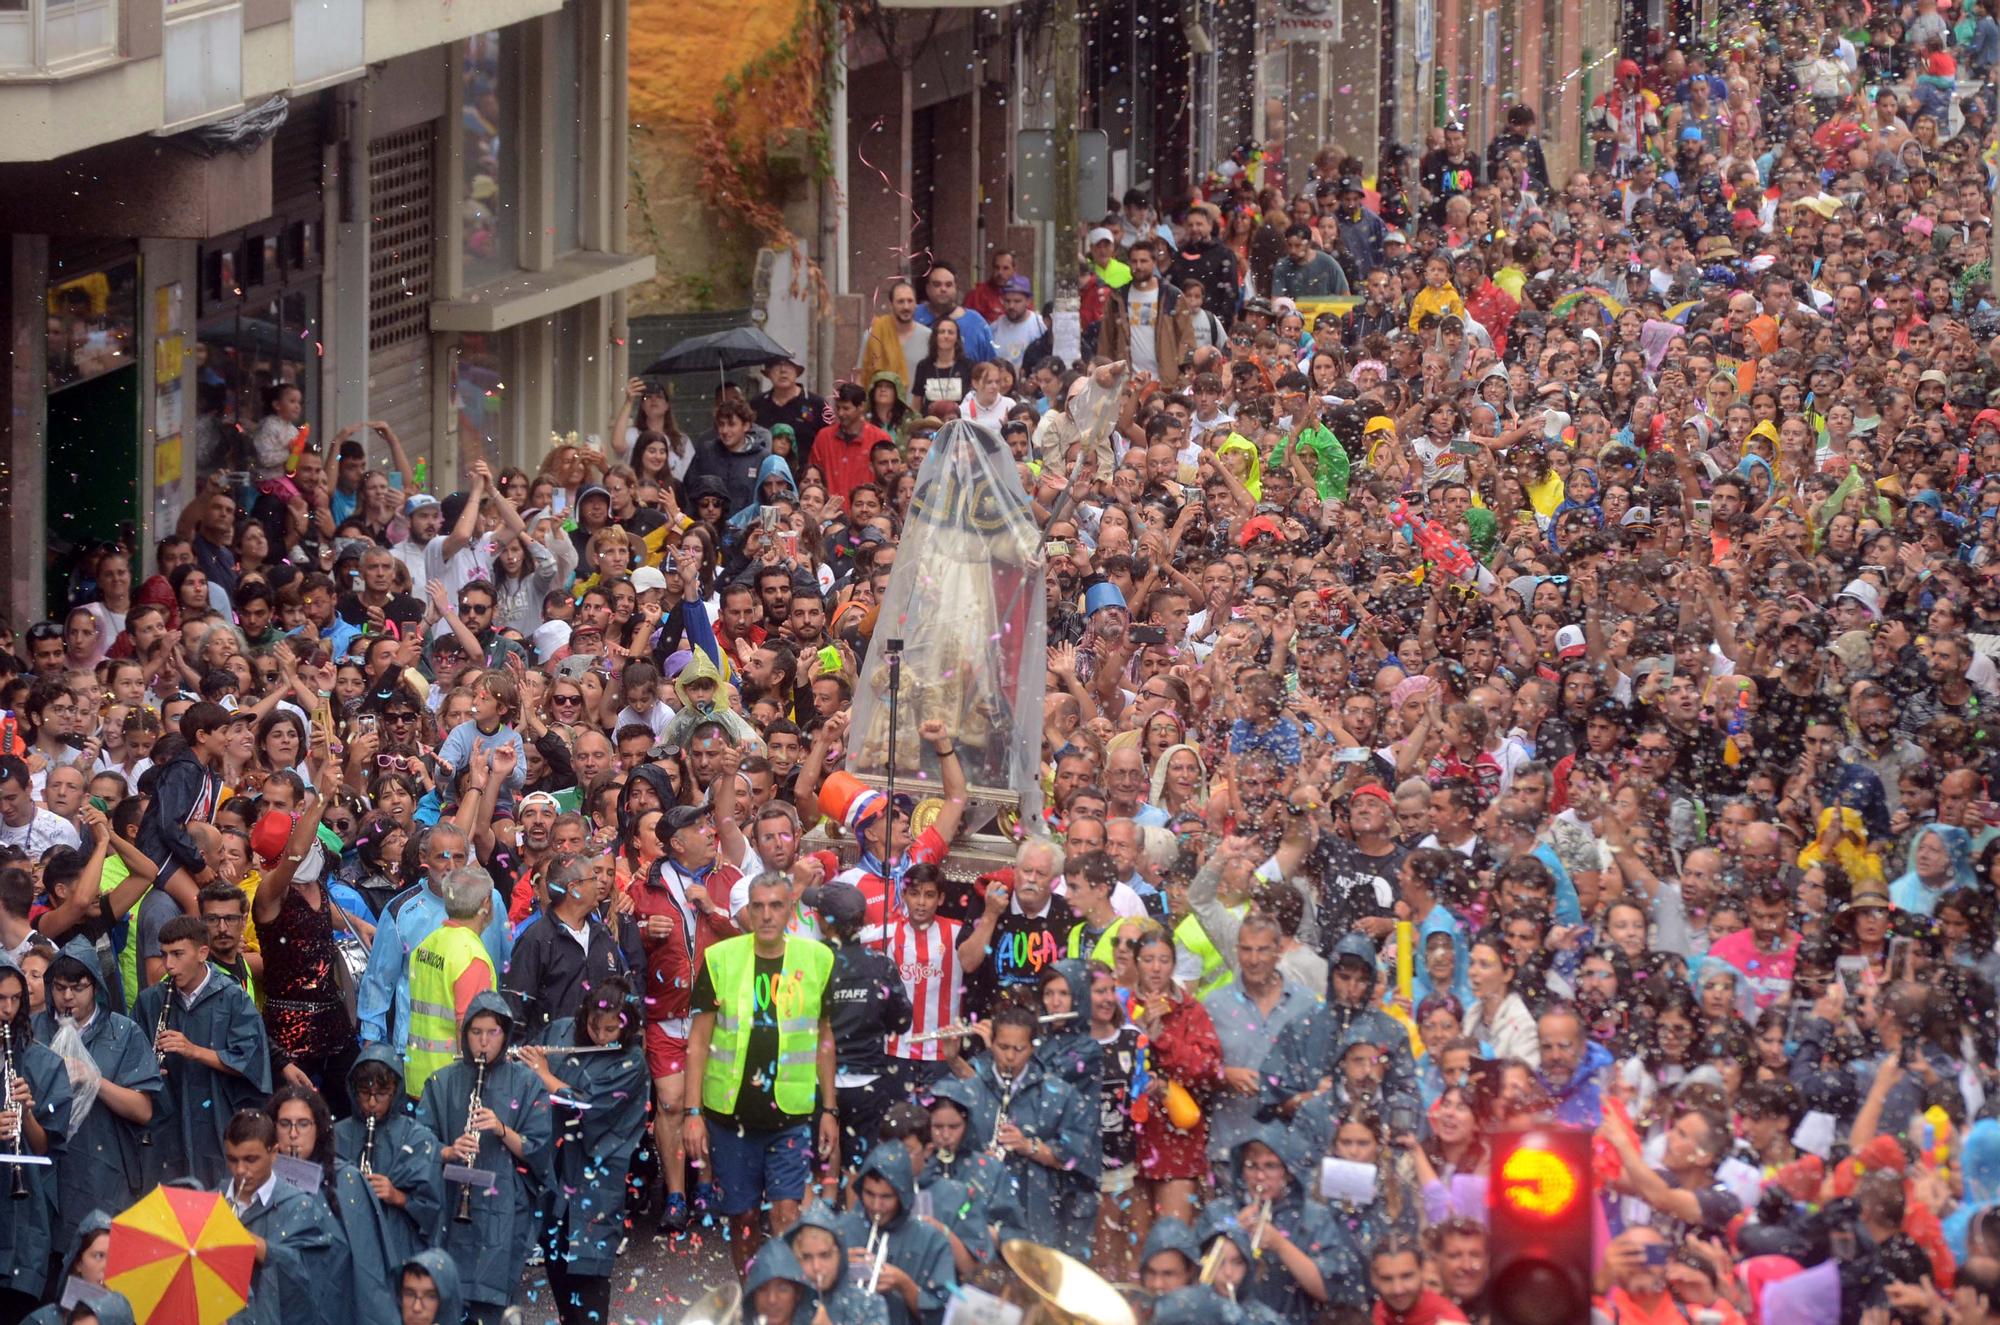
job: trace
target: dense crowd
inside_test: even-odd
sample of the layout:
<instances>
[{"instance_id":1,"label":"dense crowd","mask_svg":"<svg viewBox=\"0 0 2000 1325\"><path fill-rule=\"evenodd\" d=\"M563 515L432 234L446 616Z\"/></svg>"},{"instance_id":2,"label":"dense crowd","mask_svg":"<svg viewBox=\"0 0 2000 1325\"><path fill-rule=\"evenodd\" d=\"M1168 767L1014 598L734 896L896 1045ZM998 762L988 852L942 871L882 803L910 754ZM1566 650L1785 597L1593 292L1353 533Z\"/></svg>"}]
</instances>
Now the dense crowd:
<instances>
[{"instance_id":1,"label":"dense crowd","mask_svg":"<svg viewBox=\"0 0 2000 1325\"><path fill-rule=\"evenodd\" d=\"M1547 1122L1593 1132L1603 1319L1984 1325L2000 1314L2000 668L2000 315L1990 291L1995 4L1765 9L1625 58L1590 112L1591 168L1554 174L1524 106L1482 153L1452 124L1371 177L1335 146L1302 163L1246 151L1159 214L1137 193L1079 237L1083 321L1077 361L1006 252L973 282L942 260L888 290L850 379L817 396L787 358L691 409L639 379L601 436L555 438L537 473L469 463L461 490L433 497L385 424L351 426L320 449L282 384L239 472L216 475L155 547L98 549L75 574L67 615L0 641L0 1162L0 1241L0 1321L121 1323L132 1310L104 1281L108 1220L161 1181L221 1192L256 1240L246 1322L493 1323L540 1278L563 1323L604 1322L632 1240L725 1238L752 1313L769 1325L938 1325L955 1292L1009 1292L1008 1239L1057 1249L1129 1289L1155 1323L1487 1320L1486 1178L1495 1134Z\"/></svg>"}]
</instances>

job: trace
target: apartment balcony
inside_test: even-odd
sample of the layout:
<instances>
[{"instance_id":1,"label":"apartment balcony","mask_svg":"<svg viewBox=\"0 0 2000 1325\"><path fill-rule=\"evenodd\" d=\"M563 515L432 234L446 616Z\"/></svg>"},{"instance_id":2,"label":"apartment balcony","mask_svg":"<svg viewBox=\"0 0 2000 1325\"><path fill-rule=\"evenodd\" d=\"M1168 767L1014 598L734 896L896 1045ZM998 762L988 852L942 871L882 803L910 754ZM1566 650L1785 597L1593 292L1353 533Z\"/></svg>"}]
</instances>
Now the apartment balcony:
<instances>
[{"instance_id":1,"label":"apartment balcony","mask_svg":"<svg viewBox=\"0 0 2000 1325\"><path fill-rule=\"evenodd\" d=\"M561 10L560 0L182 0L0 0L0 118L11 130L0 142L0 163L53 160L82 150L142 135L167 135L227 117L274 95L295 96L361 76L373 65Z\"/></svg>"}]
</instances>

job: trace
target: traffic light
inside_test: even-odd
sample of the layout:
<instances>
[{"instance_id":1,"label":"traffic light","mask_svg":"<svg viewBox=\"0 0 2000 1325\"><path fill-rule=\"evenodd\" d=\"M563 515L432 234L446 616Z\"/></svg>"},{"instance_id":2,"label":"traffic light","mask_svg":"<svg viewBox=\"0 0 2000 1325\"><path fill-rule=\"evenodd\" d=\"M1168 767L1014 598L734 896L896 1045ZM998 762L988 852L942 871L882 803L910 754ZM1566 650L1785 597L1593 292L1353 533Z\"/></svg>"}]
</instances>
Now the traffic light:
<instances>
[{"instance_id":1,"label":"traffic light","mask_svg":"<svg viewBox=\"0 0 2000 1325\"><path fill-rule=\"evenodd\" d=\"M1487 1294L1493 1325L1588 1325L1594 1267L1591 1144L1590 1133L1546 1126L1497 1136L1489 1180L1489 1274Z\"/></svg>"}]
</instances>

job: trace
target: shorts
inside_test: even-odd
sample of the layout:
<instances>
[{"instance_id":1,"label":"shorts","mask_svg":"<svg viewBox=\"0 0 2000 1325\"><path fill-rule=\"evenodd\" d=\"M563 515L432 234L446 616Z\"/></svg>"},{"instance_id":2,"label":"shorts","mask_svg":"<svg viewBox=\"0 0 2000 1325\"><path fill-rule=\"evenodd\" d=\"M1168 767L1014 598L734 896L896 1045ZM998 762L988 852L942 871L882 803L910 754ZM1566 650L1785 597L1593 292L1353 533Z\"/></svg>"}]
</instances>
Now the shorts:
<instances>
[{"instance_id":1,"label":"shorts","mask_svg":"<svg viewBox=\"0 0 2000 1325\"><path fill-rule=\"evenodd\" d=\"M733 1124L710 1118L705 1119L710 1151L710 1181L719 1189L719 1212L726 1216L743 1216L756 1210L766 1201L801 1201L809 1183L814 1149L811 1125L805 1123L769 1132L742 1132Z\"/></svg>"},{"instance_id":2,"label":"shorts","mask_svg":"<svg viewBox=\"0 0 2000 1325\"><path fill-rule=\"evenodd\" d=\"M659 1022L647 1022L644 1029L645 1050L649 1074L655 1080L682 1074L685 1068L688 1045L686 1038L669 1036Z\"/></svg>"}]
</instances>

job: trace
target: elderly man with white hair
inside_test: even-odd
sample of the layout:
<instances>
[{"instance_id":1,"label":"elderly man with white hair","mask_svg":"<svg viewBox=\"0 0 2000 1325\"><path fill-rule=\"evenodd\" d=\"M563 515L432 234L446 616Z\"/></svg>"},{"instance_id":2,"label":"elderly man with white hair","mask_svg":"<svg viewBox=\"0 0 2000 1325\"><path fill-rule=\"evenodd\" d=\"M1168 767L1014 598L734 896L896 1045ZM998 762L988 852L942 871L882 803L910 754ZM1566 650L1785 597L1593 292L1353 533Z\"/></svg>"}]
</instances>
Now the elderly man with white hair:
<instances>
[{"instance_id":1,"label":"elderly man with white hair","mask_svg":"<svg viewBox=\"0 0 2000 1325\"><path fill-rule=\"evenodd\" d=\"M1053 891L1053 884L1064 868L1064 849L1051 839L1033 836L1019 845L1012 871L1001 871L998 880L1011 886L1012 898L997 920L983 961L970 973L966 1002L967 1013L985 1020L1007 1002L1039 1009L1039 977L1063 954L1066 937L1078 919L1067 902Z\"/></svg>"}]
</instances>

